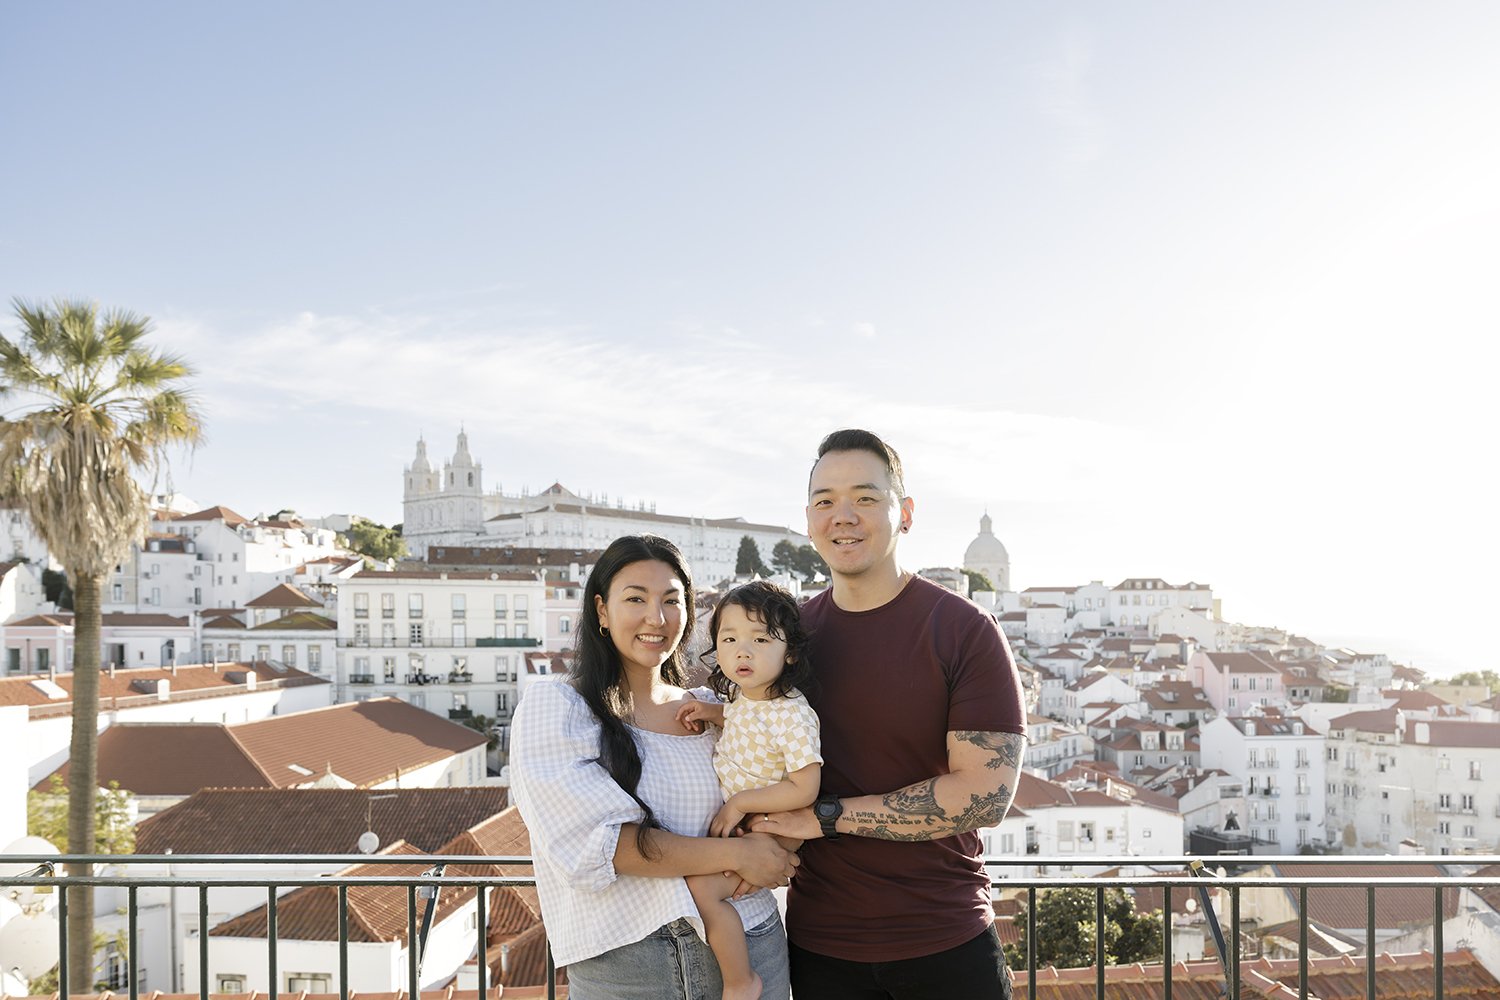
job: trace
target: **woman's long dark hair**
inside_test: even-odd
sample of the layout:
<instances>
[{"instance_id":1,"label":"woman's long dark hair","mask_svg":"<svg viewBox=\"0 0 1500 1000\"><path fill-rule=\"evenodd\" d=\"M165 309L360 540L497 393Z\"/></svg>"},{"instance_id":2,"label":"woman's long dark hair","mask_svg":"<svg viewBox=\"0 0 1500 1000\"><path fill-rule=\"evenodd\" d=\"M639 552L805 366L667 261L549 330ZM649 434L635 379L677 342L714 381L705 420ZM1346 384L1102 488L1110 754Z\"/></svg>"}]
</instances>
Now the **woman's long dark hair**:
<instances>
[{"instance_id":1,"label":"woman's long dark hair","mask_svg":"<svg viewBox=\"0 0 1500 1000\"><path fill-rule=\"evenodd\" d=\"M599 761L623 790L630 794L646 813L637 831L637 846L643 856L654 857L646 833L650 828L659 826L652 809L635 793L643 770L639 749L624 719L626 712L621 684L623 664L613 641L601 632L596 597L607 602L612 579L626 566L643 561L660 561L670 567L684 586L682 609L684 624L682 638L661 667L662 678L669 684L681 687L687 674L683 642L692 635L695 623L693 584L680 550L668 539L649 534L622 536L610 544L593 567L584 588L575 643L576 657L570 671L569 682L585 701L601 726Z\"/></svg>"}]
</instances>

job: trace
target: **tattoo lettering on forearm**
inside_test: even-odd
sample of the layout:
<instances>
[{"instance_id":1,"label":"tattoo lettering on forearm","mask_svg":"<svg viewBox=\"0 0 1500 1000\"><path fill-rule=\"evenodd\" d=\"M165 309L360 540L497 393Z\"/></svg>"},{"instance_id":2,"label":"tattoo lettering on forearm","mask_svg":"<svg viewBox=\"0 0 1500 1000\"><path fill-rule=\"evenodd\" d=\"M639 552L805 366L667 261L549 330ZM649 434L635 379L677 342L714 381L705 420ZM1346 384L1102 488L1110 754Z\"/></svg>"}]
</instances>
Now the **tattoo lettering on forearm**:
<instances>
[{"instance_id":1,"label":"tattoo lettering on forearm","mask_svg":"<svg viewBox=\"0 0 1500 1000\"><path fill-rule=\"evenodd\" d=\"M936 820L946 819L944 811L937 801L936 796L937 777L925 782L899 789L884 796L883 803L890 811L902 817L930 824Z\"/></svg>"},{"instance_id":2,"label":"tattoo lettering on forearm","mask_svg":"<svg viewBox=\"0 0 1500 1000\"><path fill-rule=\"evenodd\" d=\"M1025 737L1009 733L981 731L954 731L952 735L956 741L969 743L992 752L993 756L985 762L986 769L997 769L1001 767L1019 767L1025 744Z\"/></svg>"}]
</instances>

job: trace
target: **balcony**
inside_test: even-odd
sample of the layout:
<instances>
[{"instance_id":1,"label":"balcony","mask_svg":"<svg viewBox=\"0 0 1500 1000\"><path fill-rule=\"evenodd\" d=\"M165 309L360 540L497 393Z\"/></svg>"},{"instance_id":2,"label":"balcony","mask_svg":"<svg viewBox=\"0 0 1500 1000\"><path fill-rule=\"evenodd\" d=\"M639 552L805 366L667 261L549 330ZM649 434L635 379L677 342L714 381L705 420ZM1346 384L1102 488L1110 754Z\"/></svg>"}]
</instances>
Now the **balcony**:
<instances>
[{"instance_id":1,"label":"balcony","mask_svg":"<svg viewBox=\"0 0 1500 1000\"><path fill-rule=\"evenodd\" d=\"M467 684L472 683L474 677L467 672L451 671L447 677L448 683Z\"/></svg>"},{"instance_id":2,"label":"balcony","mask_svg":"<svg viewBox=\"0 0 1500 1000\"><path fill-rule=\"evenodd\" d=\"M120 923L120 979L111 989L134 998L146 991L223 996L231 979L240 993L291 994L281 977L293 973L318 982L320 992L350 1000L352 972L369 944L351 943L351 897L386 888L406 941L415 943L382 969L383 981L358 989L474 1000L499 992L557 996L551 955L536 962L531 981L497 981L490 976L505 948L489 924L498 893L534 885L530 857L399 855L301 856L11 856L5 860L38 867L0 878L0 886L46 887L56 901L58 977L55 996L73 993L67 970L69 905L91 886L120 904L118 919L96 903L100 916ZM1379 998L1377 970L1384 984L1398 968L1408 997L1425 976L1424 995L1442 997L1447 967L1455 984L1453 995L1490 995L1456 984L1487 976L1464 948L1449 952L1443 937L1444 898L1460 888L1500 888L1500 878L1360 877L1339 874L1341 865L1368 863L1369 858L1265 855L1252 858L1215 857L1212 864L1241 869L1293 863L1328 869L1315 878L1089 877L993 878L994 887L1021 891L1028 913L1035 914L1038 891L1085 886L1095 892L1095 921L1103 920L1106 888L1155 889L1168 913L1178 893L1205 900L1209 889L1219 890L1213 908L1225 934L1224 960L1174 961L1171 922L1163 928L1161 962L1107 967L1100 952L1091 966L1036 973L1036 924L1027 923L1027 962L1016 967L1015 997L1055 998L1080 996L1092 985L1095 1000L1121 995L1184 996L1258 997L1270 978L1280 982L1278 995L1330 995L1318 976L1336 976L1358 993L1341 988L1338 996ZM1364 890L1363 950L1341 959L1315 959L1304 945L1294 959L1255 959L1246 953L1247 923L1241 919L1244 890L1269 889L1300 896L1319 887ZM1435 920L1430 952L1392 957L1379 952L1374 916L1377 890L1425 891ZM173 946L182 966L149 982L132 981L130 969L144 977L151 946L163 946L145 931L162 888L175 890L179 935ZM1066 871L1073 858L986 858L990 868L1025 867ZM1099 857L1092 864L1182 868L1187 857ZM307 926L307 909L278 889L326 892L327 907ZM470 958L468 977L452 994L433 988L461 965ZM1451 863L1452 857L1382 857L1382 865ZM1305 904L1294 921L1299 942L1309 940ZM278 916L291 923L302 915L295 939L278 933ZM62 875L69 863L98 865L89 876ZM1500 863L1500 857L1465 857L1476 866ZM427 946L443 939L449 946L466 939L473 944L458 949ZM1093 935L1102 951L1107 935ZM213 931L234 921L235 931ZM203 935L186 926L212 928Z\"/></svg>"},{"instance_id":3,"label":"balcony","mask_svg":"<svg viewBox=\"0 0 1500 1000\"><path fill-rule=\"evenodd\" d=\"M542 640L538 637L506 638L493 638L481 637L473 640L473 645L477 647L524 648L539 648L542 644Z\"/></svg>"},{"instance_id":4,"label":"balcony","mask_svg":"<svg viewBox=\"0 0 1500 1000\"><path fill-rule=\"evenodd\" d=\"M353 674L349 675L349 683L359 685L367 685L375 683L375 678L373 674L365 673Z\"/></svg>"}]
</instances>

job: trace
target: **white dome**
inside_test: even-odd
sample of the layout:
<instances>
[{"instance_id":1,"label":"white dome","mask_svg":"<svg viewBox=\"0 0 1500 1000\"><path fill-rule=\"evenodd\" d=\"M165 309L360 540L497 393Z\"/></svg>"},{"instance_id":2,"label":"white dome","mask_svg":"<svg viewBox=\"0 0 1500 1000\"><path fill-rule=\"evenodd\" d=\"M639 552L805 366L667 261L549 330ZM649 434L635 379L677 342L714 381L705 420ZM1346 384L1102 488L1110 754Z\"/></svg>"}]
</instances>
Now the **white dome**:
<instances>
[{"instance_id":1,"label":"white dome","mask_svg":"<svg viewBox=\"0 0 1500 1000\"><path fill-rule=\"evenodd\" d=\"M964 566L971 568L1009 561L1008 553L1002 542L993 534L991 518L986 514L980 519L980 534L973 540L965 551Z\"/></svg>"}]
</instances>

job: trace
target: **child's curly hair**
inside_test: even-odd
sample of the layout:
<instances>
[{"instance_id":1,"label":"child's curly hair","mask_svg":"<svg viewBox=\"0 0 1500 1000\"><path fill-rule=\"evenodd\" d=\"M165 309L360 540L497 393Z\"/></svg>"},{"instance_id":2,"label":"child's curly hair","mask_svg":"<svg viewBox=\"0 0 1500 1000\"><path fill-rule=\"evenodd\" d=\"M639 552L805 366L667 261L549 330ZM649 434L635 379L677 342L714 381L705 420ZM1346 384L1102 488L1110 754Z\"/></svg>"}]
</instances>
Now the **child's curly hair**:
<instances>
[{"instance_id":1,"label":"child's curly hair","mask_svg":"<svg viewBox=\"0 0 1500 1000\"><path fill-rule=\"evenodd\" d=\"M769 582L757 580L731 589L720 599L709 621L709 647L698 659L711 670L707 683L720 697L732 700L739 687L724 674L716 659L716 647L722 612L730 605L741 607L751 619L764 624L771 635L787 644L786 662L780 675L768 688L770 697L784 697L794 688L804 689L812 680L812 668L806 653L809 637L801 625L799 608L796 599L786 590Z\"/></svg>"}]
</instances>

